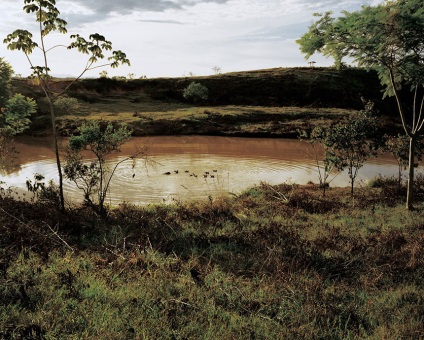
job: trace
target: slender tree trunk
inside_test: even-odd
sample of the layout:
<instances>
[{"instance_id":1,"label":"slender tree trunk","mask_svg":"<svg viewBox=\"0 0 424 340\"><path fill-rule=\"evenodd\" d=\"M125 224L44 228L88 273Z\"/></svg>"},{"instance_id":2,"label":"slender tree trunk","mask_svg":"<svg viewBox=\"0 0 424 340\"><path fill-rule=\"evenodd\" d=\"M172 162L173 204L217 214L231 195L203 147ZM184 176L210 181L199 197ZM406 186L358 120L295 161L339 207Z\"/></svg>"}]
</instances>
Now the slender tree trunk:
<instances>
[{"instance_id":1,"label":"slender tree trunk","mask_svg":"<svg viewBox=\"0 0 424 340\"><path fill-rule=\"evenodd\" d=\"M409 170L408 179L407 194L406 209L411 210L412 210L413 206L413 195L414 173L414 164L415 166L414 157L415 152L416 136L414 135L410 137L409 158Z\"/></svg>"},{"instance_id":2,"label":"slender tree trunk","mask_svg":"<svg viewBox=\"0 0 424 340\"><path fill-rule=\"evenodd\" d=\"M62 172L61 165L59 150L58 140L56 128L56 122L53 104L51 98L48 98L50 109L51 114L52 130L54 141L55 152L57 168L58 169L59 181L59 189L60 207L63 212L65 210L65 206L63 188L63 176Z\"/></svg>"}]
</instances>

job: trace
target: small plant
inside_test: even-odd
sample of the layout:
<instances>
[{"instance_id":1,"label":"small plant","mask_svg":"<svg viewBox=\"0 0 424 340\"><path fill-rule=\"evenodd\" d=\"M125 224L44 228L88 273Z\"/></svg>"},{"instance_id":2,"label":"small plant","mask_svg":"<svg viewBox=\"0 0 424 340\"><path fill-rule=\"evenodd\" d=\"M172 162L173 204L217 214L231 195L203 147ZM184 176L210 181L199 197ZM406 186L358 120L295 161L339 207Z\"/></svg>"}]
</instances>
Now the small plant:
<instances>
[{"instance_id":1,"label":"small plant","mask_svg":"<svg viewBox=\"0 0 424 340\"><path fill-rule=\"evenodd\" d=\"M184 89L183 96L184 98L193 102L199 102L204 101L208 99L208 88L200 83L193 82L188 85L188 87Z\"/></svg>"},{"instance_id":2,"label":"small plant","mask_svg":"<svg viewBox=\"0 0 424 340\"><path fill-rule=\"evenodd\" d=\"M49 185L48 183L47 187L44 181L45 177L38 173L34 175L34 181L28 179L26 182L26 186L28 191L33 193L33 199L37 198L39 200L43 202L48 202L59 203L59 195L57 186L55 185L53 181L49 181Z\"/></svg>"}]
</instances>

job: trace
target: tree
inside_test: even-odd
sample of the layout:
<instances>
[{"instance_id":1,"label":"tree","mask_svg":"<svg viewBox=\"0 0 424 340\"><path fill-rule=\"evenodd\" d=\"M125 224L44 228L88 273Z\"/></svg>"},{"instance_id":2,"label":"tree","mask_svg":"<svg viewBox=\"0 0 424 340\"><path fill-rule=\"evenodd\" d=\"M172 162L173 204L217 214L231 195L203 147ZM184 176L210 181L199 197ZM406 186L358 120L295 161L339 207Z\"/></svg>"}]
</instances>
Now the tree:
<instances>
[{"instance_id":1,"label":"tree","mask_svg":"<svg viewBox=\"0 0 424 340\"><path fill-rule=\"evenodd\" d=\"M343 16L336 18L331 17L331 12L316 14L319 18L297 42L307 59L316 52L320 52L335 59L336 65L340 67L343 57L349 57L360 66L376 70L382 85L385 89L385 96L395 96L403 127L409 138L408 185L406 204L407 209L412 209L415 155L416 141L422 132L424 124L424 7L421 0L387 0L382 4L375 6L363 6L360 11L352 12L342 12ZM406 88L412 91L412 105L407 106L401 97L401 88Z\"/></svg>"},{"instance_id":2,"label":"tree","mask_svg":"<svg viewBox=\"0 0 424 340\"><path fill-rule=\"evenodd\" d=\"M93 207L98 206L99 213L103 214L105 211L104 203L109 189L112 178L119 165L126 161L130 160L135 161L137 157L145 153L145 149L140 149L130 156L119 161L112 169L108 169L106 162L106 156L112 153L119 152L122 144L130 138L131 132L125 127L121 127L115 128L110 124L103 128L96 122L90 122L84 124L78 128L78 135L72 136L69 140L69 152L66 158L66 163L64 169L65 176L76 184L78 188L83 190L85 203ZM81 152L86 149L95 156L94 160L85 163ZM93 195L97 192L97 205L94 200Z\"/></svg>"},{"instance_id":3,"label":"tree","mask_svg":"<svg viewBox=\"0 0 424 340\"><path fill-rule=\"evenodd\" d=\"M21 133L29 127L30 123L30 119L31 115L36 112L37 105L35 101L22 95L23 94L16 94L6 102L5 113L1 117L1 123L2 127L11 130L11 133L14 135Z\"/></svg>"},{"instance_id":4,"label":"tree","mask_svg":"<svg viewBox=\"0 0 424 340\"><path fill-rule=\"evenodd\" d=\"M49 34L56 32L63 34L67 33L67 22L59 17L60 12L56 6L56 0L24 0L24 5L23 10L29 14L35 13L35 19L38 24L39 41L37 43L33 38L33 34L27 30L19 29L8 35L3 41L9 50L18 50L23 52L27 58L34 76L38 81L41 88L48 102L51 117L52 131L54 142L57 167L59 178L59 193L61 204L61 210L65 209L63 190L63 180L56 127L56 118L55 109L53 104L56 98L66 92L69 87L76 81L82 77L87 71L105 66L117 67L121 64L131 64L122 51L112 51L112 48L112 43L103 36L97 33L90 35L87 40L78 34L72 35L70 37L72 41L68 46L60 45L48 47L46 39ZM61 93L55 93L51 86L53 81L50 74L49 61L49 52L58 47L65 47L68 49L76 49L80 52L88 55L88 60L86 65L78 77L76 77ZM40 52L43 60L43 65L35 65L30 57L36 48ZM106 58L105 51L111 51L111 55L106 59L109 61L101 65L95 65L98 61Z\"/></svg>"},{"instance_id":5,"label":"tree","mask_svg":"<svg viewBox=\"0 0 424 340\"><path fill-rule=\"evenodd\" d=\"M7 62L0 58L0 172L8 171L14 168L13 155L15 152L12 146L12 137L22 132L29 127L30 123L29 117L36 112L36 105L35 101L20 94L16 94L11 98L9 89L11 77L13 71L11 67Z\"/></svg>"},{"instance_id":6,"label":"tree","mask_svg":"<svg viewBox=\"0 0 424 340\"><path fill-rule=\"evenodd\" d=\"M213 66L215 67L212 67L212 69L215 75L217 75L221 74L221 68L217 66Z\"/></svg>"},{"instance_id":7,"label":"tree","mask_svg":"<svg viewBox=\"0 0 424 340\"><path fill-rule=\"evenodd\" d=\"M325 158L324 163L332 164L336 168L341 171L347 169L350 180L352 197L354 193L354 184L359 170L367 159L376 155L376 151L378 146L376 142L371 139L377 131L376 119L370 115L372 108L372 104L368 104L366 110L362 111L356 116L352 116L344 123L340 123L330 128L323 139L325 150Z\"/></svg>"},{"instance_id":8,"label":"tree","mask_svg":"<svg viewBox=\"0 0 424 340\"><path fill-rule=\"evenodd\" d=\"M0 108L4 108L6 104L6 102L9 98L10 92L10 85L11 77L13 73L13 70L9 63L4 60L4 58L0 58Z\"/></svg>"},{"instance_id":9,"label":"tree","mask_svg":"<svg viewBox=\"0 0 424 340\"><path fill-rule=\"evenodd\" d=\"M103 70L100 72L99 73L100 78L108 78L108 72L105 70Z\"/></svg>"}]
</instances>

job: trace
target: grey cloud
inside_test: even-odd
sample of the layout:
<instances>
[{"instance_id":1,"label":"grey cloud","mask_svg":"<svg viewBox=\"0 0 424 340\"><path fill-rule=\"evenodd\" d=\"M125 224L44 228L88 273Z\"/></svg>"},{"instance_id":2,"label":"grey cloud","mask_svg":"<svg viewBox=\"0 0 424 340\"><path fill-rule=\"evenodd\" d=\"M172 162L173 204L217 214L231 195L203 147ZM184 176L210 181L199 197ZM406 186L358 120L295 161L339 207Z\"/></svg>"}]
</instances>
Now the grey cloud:
<instances>
[{"instance_id":1,"label":"grey cloud","mask_svg":"<svg viewBox=\"0 0 424 340\"><path fill-rule=\"evenodd\" d=\"M193 6L200 3L215 3L222 4L231 0L176 0L172 1L168 0L123 0L119 1L113 0L93 0L89 1L85 0L71 0L74 2L89 8L97 13L101 13L107 15L113 12L121 14L127 14L133 11L145 11L162 12L169 9L182 9L185 7Z\"/></svg>"},{"instance_id":2,"label":"grey cloud","mask_svg":"<svg viewBox=\"0 0 424 340\"><path fill-rule=\"evenodd\" d=\"M166 0L122 0L118 1L114 0L73 0L74 3L77 3L99 14L107 15L113 12L121 14L127 14L133 11L138 10L161 12L168 9L180 9L182 8L179 4L172 1Z\"/></svg>"},{"instance_id":3,"label":"grey cloud","mask_svg":"<svg viewBox=\"0 0 424 340\"><path fill-rule=\"evenodd\" d=\"M122 0L118 1L114 0L69 0L69 1L90 9L94 14L85 15L77 14L62 15L65 19L76 25L81 24L99 21L109 16L110 14L115 13L124 15L129 14L135 11L150 12L163 12L170 9L178 10L182 10L185 8L191 7L201 3L212 3L223 4L232 0L148 0Z\"/></svg>"}]
</instances>

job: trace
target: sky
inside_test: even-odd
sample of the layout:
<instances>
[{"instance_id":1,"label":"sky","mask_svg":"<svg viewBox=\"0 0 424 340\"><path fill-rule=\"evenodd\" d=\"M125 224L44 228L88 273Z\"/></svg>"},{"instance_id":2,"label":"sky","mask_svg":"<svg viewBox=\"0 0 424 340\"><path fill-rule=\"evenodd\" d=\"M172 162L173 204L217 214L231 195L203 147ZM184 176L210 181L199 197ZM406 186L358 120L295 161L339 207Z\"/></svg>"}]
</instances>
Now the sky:
<instances>
[{"instance_id":1,"label":"sky","mask_svg":"<svg viewBox=\"0 0 424 340\"><path fill-rule=\"evenodd\" d=\"M56 0L56 6L61 12L60 17L68 22L68 34L53 34L46 37L47 48L59 45L70 45L69 34L79 34L88 38L89 34L100 33L113 43L113 50L121 50L126 53L131 62L131 66L122 66L116 69L108 67L94 69L84 76L97 78L102 70L106 70L109 76L127 76L132 73L135 78L145 76L149 78L162 77L178 77L192 75L200 76L214 74L218 67L222 73L280 67L292 67L308 65L295 42L308 28L314 21L313 13L331 11L338 15L342 10L353 11L359 10L362 5L374 5L384 2L383 0L180 0ZM2 19L0 23L0 41L17 29L26 29L35 34L37 30L34 14L28 14L23 11L24 0L2 0ZM48 55L49 64L52 74L56 76L78 76L87 63L87 56L60 46L51 50ZM28 61L21 51L9 51L5 44L0 44L0 56L10 63L16 73L26 77L31 73ZM309 60L316 62L316 66L330 66L334 61L318 55ZM41 65L42 59L39 53L34 52L31 56L34 64Z\"/></svg>"}]
</instances>

